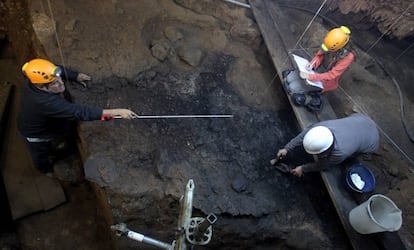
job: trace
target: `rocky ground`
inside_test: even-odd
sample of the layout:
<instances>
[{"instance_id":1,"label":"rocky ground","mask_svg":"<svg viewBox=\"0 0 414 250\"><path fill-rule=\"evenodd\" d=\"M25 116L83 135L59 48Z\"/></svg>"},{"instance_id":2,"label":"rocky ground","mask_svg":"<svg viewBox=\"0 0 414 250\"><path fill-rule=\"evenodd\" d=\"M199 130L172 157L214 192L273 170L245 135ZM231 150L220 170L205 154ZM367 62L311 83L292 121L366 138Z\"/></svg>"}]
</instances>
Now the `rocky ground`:
<instances>
[{"instance_id":1,"label":"rocky ground","mask_svg":"<svg viewBox=\"0 0 414 250\"><path fill-rule=\"evenodd\" d=\"M193 114L233 114L233 119L217 119L142 120L81 123L79 128L86 152L87 178L100 184L110 205L114 222L126 222L130 228L170 243L177 223L178 203L188 179L193 179L195 183L194 213L202 217L213 211L218 217L211 249L242 249L279 247L348 249L346 239L317 174L312 174L300 179L284 175L269 168L269 162L276 150L298 132L295 120L275 73L251 11L222 1L139 1L113 1L99 3L60 0L53 2L49 8L47 1L34 1L30 7L36 31L45 52L51 60L92 75L93 79L87 89L73 83L67 84L74 101L89 105L130 108L142 115ZM377 178L376 192L385 194L394 200L403 211L404 223L401 233L407 242L412 242L412 196L410 164L392 144L397 144L412 160L414 149L403 130L399 114L399 100L395 87L389 77L373 58L381 60L401 85L409 124L413 124L412 88L408 82L412 64L410 52L397 58L406 47L404 41L399 41L400 48L395 47L396 41L386 39L370 51L374 58L365 52L379 35L373 31L354 28L354 34L358 59L344 76L340 89L327 95L340 117L357 109L371 115L383 131L381 151L370 160ZM305 37L302 44L312 55L326 31L327 21L318 18ZM313 15L287 7L285 13L292 16L292 22L289 26L293 34L300 34ZM119 237L122 250L132 248L137 243ZM332 12L331 18L344 21L344 15ZM355 14L348 22L352 29L358 23ZM52 23L56 24L58 43L53 28Z\"/></svg>"}]
</instances>

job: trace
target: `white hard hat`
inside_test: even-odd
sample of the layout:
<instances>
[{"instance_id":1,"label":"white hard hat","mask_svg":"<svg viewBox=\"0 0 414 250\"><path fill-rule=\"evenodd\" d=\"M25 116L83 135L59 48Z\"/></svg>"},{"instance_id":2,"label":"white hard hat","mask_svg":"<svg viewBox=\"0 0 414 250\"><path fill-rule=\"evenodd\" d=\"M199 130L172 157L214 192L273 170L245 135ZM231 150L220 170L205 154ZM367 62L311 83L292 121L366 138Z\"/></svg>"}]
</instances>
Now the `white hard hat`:
<instances>
[{"instance_id":1,"label":"white hard hat","mask_svg":"<svg viewBox=\"0 0 414 250\"><path fill-rule=\"evenodd\" d=\"M310 154L319 154L327 150L333 143L333 135L331 131L327 127L323 126L317 126L315 127L310 129L306 134L303 141L303 145L306 152Z\"/></svg>"}]
</instances>

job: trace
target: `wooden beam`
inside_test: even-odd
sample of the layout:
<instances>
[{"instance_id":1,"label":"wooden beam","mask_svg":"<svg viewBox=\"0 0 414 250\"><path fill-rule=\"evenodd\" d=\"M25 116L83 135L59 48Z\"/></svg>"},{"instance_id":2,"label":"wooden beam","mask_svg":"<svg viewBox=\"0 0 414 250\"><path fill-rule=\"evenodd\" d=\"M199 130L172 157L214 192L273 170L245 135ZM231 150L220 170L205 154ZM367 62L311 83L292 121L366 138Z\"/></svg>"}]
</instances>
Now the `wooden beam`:
<instances>
[{"instance_id":1,"label":"wooden beam","mask_svg":"<svg viewBox=\"0 0 414 250\"><path fill-rule=\"evenodd\" d=\"M0 83L0 119L3 143L2 151L2 165L0 177L3 176L4 184L6 190L12 218L17 219L30 214L41 211L45 211L64 203L66 199L63 189L58 181L38 172L34 167L32 163L31 158L27 150L23 150L26 146L16 130L17 129L16 120L17 113L16 108L19 104L20 100L17 95L12 95L12 87L16 86L9 83ZM8 117L5 117L6 112Z\"/></svg>"},{"instance_id":2,"label":"wooden beam","mask_svg":"<svg viewBox=\"0 0 414 250\"><path fill-rule=\"evenodd\" d=\"M268 13L264 1L250 1L252 8L254 14L258 24L262 32L263 37L267 46L268 50L278 75L282 82L282 72L287 69L294 69L294 65L291 63L288 52L287 52L284 39L281 37L281 33L276 25L274 21L279 22L279 20L274 20ZM293 110L299 122L302 127L310 126L312 124L317 121L315 115L302 108L294 108ZM288 98L292 106L292 107L296 107L293 103L290 98Z\"/></svg>"}]
</instances>

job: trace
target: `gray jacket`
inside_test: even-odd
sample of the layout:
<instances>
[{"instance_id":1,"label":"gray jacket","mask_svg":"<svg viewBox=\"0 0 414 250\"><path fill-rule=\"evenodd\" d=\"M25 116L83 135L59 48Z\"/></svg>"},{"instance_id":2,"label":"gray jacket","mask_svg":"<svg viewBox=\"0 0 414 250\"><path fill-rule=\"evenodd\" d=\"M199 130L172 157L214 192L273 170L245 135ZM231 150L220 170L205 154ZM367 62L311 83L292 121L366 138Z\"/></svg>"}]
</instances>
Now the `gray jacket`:
<instances>
[{"instance_id":1,"label":"gray jacket","mask_svg":"<svg viewBox=\"0 0 414 250\"><path fill-rule=\"evenodd\" d=\"M379 147L379 134L375 122L367 116L362 114L354 114L344 118L320 122L313 125L303 131L289 142L285 147L288 152L298 146L302 146L305 134L312 128L316 126L324 126L330 129L334 137L334 145L332 151L326 156L318 155L319 164L315 163L308 163L303 165L304 172L317 171L325 169L327 166L340 164L349 157L354 156L358 154L375 152Z\"/></svg>"}]
</instances>

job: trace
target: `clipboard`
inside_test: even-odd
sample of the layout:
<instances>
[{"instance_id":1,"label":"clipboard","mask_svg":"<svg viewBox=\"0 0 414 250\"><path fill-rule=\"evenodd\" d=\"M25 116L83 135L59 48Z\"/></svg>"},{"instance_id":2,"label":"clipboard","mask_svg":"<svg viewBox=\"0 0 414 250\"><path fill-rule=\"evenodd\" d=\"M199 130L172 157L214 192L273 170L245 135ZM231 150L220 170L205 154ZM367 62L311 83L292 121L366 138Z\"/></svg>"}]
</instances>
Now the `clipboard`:
<instances>
[{"instance_id":1,"label":"clipboard","mask_svg":"<svg viewBox=\"0 0 414 250\"><path fill-rule=\"evenodd\" d=\"M306 65L310 62L308 60L300 56L293 54L292 55L291 53L293 60L297 66L299 71L301 71L311 74L316 73L312 70L310 70L306 69ZM307 79L306 80L306 81L309 85L317 87L323 89L323 85L322 82L318 81L311 81Z\"/></svg>"}]
</instances>

